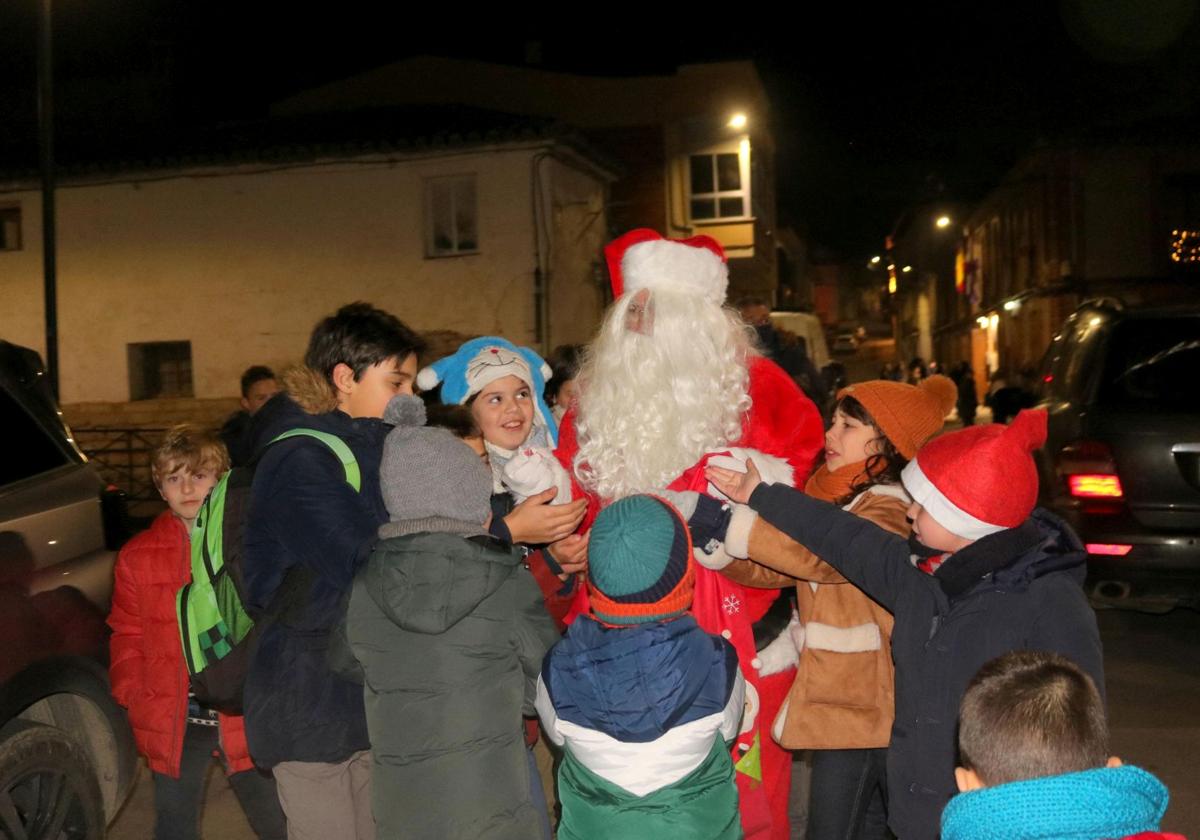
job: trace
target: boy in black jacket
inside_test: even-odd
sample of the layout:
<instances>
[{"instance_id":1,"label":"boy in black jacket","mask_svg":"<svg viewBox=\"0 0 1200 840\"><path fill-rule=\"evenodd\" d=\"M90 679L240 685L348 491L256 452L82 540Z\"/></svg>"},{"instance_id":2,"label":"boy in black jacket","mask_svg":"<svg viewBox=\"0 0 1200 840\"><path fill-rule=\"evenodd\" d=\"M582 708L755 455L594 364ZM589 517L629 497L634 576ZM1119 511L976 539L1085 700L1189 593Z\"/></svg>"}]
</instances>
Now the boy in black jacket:
<instances>
[{"instance_id":1,"label":"boy in black jacket","mask_svg":"<svg viewBox=\"0 0 1200 840\"><path fill-rule=\"evenodd\" d=\"M262 454L254 475L245 533L245 604L259 620L260 632L246 678L244 694L247 741L257 766L272 769L291 838L373 840L375 832L370 803L370 758L362 686L334 675L327 660L330 630L344 613L344 596L377 540L377 530L388 518L378 484L383 441L390 428L381 418L390 399L398 393L412 394L422 340L395 317L365 303L354 303L318 323L311 336L303 367L284 374L286 393L269 401L255 418L256 450ZM304 436L266 445L278 435L301 427L336 436L349 447L360 473L359 491L349 484L345 467L325 444Z\"/></svg>"},{"instance_id":2,"label":"boy in black jacket","mask_svg":"<svg viewBox=\"0 0 1200 840\"><path fill-rule=\"evenodd\" d=\"M901 477L914 502L909 511L914 533L907 541L833 505L813 499L787 486L763 484L752 462L743 474L710 466L707 477L733 500L750 506L735 509L724 538L728 553L743 557L751 528L774 528L810 549L896 616L892 648L896 667L896 711L888 757L889 825L901 840L935 840L944 803L955 793L955 742L958 705L971 678L984 663L1010 650L1027 649L1059 653L1078 663L1104 693L1102 653L1095 617L1082 590L1086 553L1068 525L1044 510L1035 510L1038 480L1031 453L1045 442L1046 416L1042 411L1023 411L1010 426L977 426L937 438L922 448Z\"/></svg>"}]
</instances>

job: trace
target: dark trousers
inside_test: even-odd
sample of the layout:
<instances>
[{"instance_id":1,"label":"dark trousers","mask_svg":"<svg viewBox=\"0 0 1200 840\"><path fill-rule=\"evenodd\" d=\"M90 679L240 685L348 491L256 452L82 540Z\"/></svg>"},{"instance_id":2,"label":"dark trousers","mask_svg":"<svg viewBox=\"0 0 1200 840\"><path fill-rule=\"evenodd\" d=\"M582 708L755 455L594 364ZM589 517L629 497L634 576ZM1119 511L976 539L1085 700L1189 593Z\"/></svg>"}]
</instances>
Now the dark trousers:
<instances>
[{"instance_id":1,"label":"dark trousers","mask_svg":"<svg viewBox=\"0 0 1200 840\"><path fill-rule=\"evenodd\" d=\"M812 774L807 836L808 840L880 840L890 837L886 823L886 749L812 750Z\"/></svg>"},{"instance_id":2,"label":"dark trousers","mask_svg":"<svg viewBox=\"0 0 1200 840\"><path fill-rule=\"evenodd\" d=\"M178 779L154 772L156 818L154 840L199 840L199 817L203 799L206 776L216 753L221 753L218 727L187 724ZM230 775L228 779L252 829L261 840L287 840L286 821L278 800L274 780L269 776L252 769Z\"/></svg>"}]
</instances>

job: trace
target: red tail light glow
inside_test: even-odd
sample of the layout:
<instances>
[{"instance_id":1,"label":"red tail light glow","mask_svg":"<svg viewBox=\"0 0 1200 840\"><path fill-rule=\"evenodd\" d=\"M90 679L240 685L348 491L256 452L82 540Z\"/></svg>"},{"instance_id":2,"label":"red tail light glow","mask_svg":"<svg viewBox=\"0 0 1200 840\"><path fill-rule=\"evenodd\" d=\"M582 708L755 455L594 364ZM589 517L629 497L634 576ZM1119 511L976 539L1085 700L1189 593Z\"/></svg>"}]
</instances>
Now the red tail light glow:
<instances>
[{"instance_id":1,"label":"red tail light glow","mask_svg":"<svg viewBox=\"0 0 1200 840\"><path fill-rule=\"evenodd\" d=\"M1120 556L1126 556L1132 549L1132 545L1122 544L1106 544L1088 543L1086 546L1087 553L1095 555Z\"/></svg>"},{"instance_id":2,"label":"red tail light glow","mask_svg":"<svg viewBox=\"0 0 1200 840\"><path fill-rule=\"evenodd\" d=\"M1057 454L1056 465L1058 474L1064 482L1071 497L1079 499L1123 503L1123 490L1116 468L1111 448L1103 442L1084 440L1074 442L1066 446Z\"/></svg>"},{"instance_id":3,"label":"red tail light glow","mask_svg":"<svg viewBox=\"0 0 1200 840\"><path fill-rule=\"evenodd\" d=\"M1079 498L1119 499L1124 496L1119 477L1115 475L1081 474L1083 475L1068 475L1068 485L1072 496Z\"/></svg>"}]
</instances>

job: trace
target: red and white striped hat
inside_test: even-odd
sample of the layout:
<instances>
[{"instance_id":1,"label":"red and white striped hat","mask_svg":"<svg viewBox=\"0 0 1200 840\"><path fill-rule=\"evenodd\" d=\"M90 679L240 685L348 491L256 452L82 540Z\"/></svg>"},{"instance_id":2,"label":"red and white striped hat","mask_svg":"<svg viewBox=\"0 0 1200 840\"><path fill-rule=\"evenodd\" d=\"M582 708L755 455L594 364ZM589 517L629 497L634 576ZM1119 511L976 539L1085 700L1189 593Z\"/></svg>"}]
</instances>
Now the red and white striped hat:
<instances>
[{"instance_id":1,"label":"red and white striped hat","mask_svg":"<svg viewBox=\"0 0 1200 840\"><path fill-rule=\"evenodd\" d=\"M1044 410L1025 410L1020 412L1010 425L991 424L971 427L936 438L921 448L902 472L902 482L911 497L927 511L935 521L953 534L972 540L1021 524L1033 510L1038 497L1038 473L1031 453L1046 443L1047 415Z\"/></svg>"}]
</instances>

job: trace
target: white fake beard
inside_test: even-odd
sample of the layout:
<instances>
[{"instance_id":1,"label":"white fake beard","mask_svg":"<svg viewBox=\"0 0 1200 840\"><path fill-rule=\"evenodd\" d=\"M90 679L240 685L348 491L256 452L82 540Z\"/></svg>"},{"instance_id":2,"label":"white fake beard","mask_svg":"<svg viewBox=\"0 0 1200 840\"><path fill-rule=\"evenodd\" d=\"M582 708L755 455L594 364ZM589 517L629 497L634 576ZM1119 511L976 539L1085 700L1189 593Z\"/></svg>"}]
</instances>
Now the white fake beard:
<instances>
[{"instance_id":1,"label":"white fake beard","mask_svg":"<svg viewBox=\"0 0 1200 840\"><path fill-rule=\"evenodd\" d=\"M573 465L582 486L606 500L662 490L710 450L726 446L741 438L743 417L750 407L747 361L752 351L749 330L733 312L693 297L655 290L653 331L650 336L626 330L625 323L630 294L613 303L580 372L580 394L576 422L580 446Z\"/></svg>"}]
</instances>

